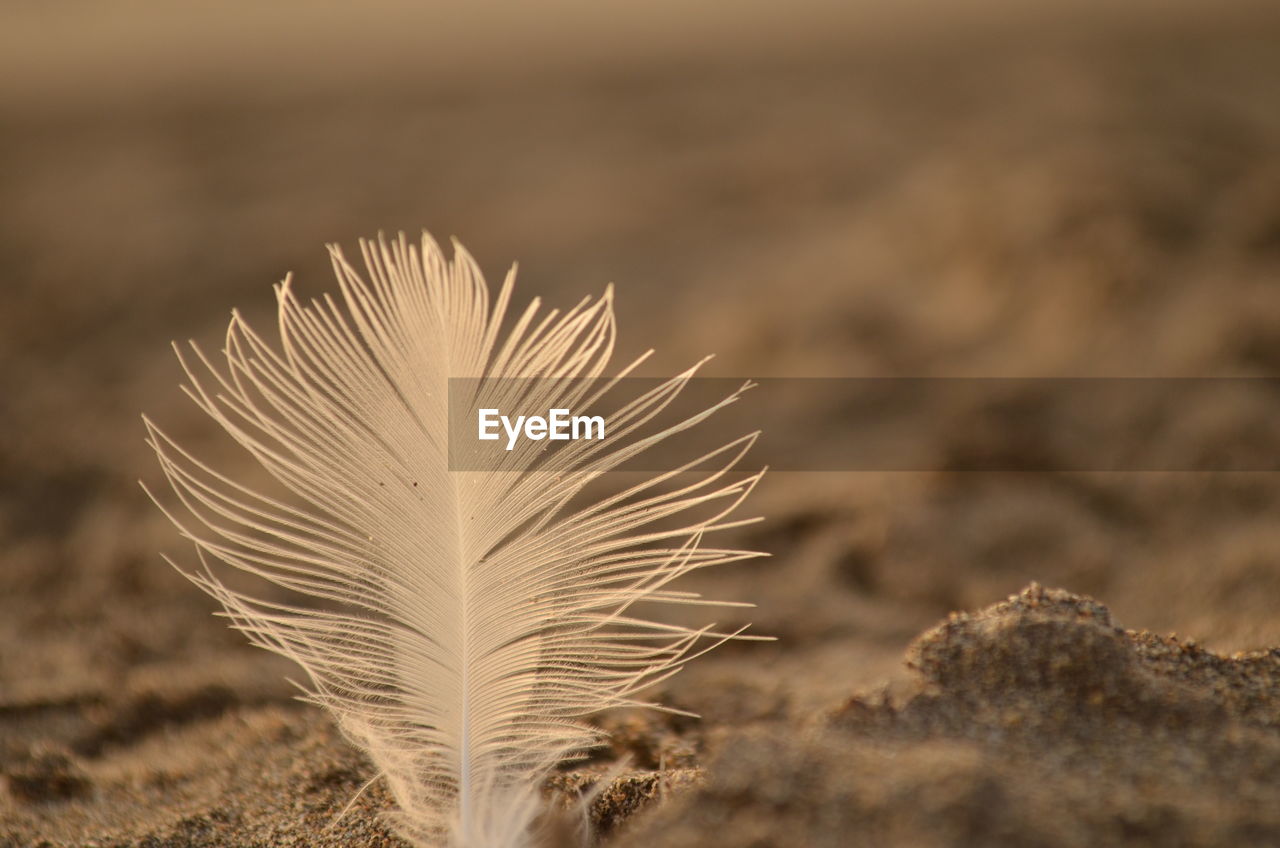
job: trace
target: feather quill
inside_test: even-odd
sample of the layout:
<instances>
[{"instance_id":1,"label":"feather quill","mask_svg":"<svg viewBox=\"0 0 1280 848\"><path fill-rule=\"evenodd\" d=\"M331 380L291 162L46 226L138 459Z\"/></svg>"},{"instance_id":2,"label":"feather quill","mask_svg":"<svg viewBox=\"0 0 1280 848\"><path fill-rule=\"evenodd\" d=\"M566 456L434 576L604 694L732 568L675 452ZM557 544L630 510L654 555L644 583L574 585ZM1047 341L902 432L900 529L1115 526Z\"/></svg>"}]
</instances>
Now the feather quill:
<instances>
[{"instance_id":1,"label":"feather quill","mask_svg":"<svg viewBox=\"0 0 1280 848\"><path fill-rule=\"evenodd\" d=\"M570 441L553 453L528 440L471 471L449 470L449 378L475 378L475 406L592 409L640 360L602 381L616 340L611 288L562 314L531 302L504 337L499 334L512 297L514 266L493 299L477 265L457 243L450 261L426 233L416 246L403 237L360 242L364 274L329 247L341 295L300 304L288 278L277 286L279 349L233 312L220 368L195 345L175 348L189 381L183 390L279 483L280 495L236 481L187 452L145 417L149 439L177 501L161 507L197 549L202 568L186 575L221 603L232 624L254 643L295 661L310 677L305 697L330 711L346 735L366 751L398 802L392 826L415 845L463 848L519 848L533 843L543 802L539 788L550 769L602 741L582 717L605 708L643 704L636 695L706 649L743 633L659 623L634 612L637 602L711 603L669 584L693 570L759 555L704 545L706 533L746 522L728 517L761 476L732 473L756 435L747 435L704 457L583 507L575 499L587 484L649 447L699 423L738 394L686 420L648 432L648 426L695 374L697 366L618 406L605 417L609 441ZM305 604L234 590L214 573L215 560L305 597Z\"/></svg>"}]
</instances>

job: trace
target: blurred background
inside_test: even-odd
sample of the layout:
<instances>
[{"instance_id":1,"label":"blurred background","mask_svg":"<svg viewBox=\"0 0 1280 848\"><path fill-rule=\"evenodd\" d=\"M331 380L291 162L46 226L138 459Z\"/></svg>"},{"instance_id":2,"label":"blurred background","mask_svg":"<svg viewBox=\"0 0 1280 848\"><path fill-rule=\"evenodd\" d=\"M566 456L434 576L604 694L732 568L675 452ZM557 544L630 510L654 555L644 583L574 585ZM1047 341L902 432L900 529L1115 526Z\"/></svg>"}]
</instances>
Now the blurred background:
<instances>
[{"instance_id":1,"label":"blurred background","mask_svg":"<svg viewBox=\"0 0 1280 848\"><path fill-rule=\"evenodd\" d=\"M519 260L518 295L564 306L616 283L622 359L656 347L652 373L670 373L711 352L715 376L1277 376L1280 372L1280 12L1273 3L1105 2L801 2L446 4L398 2L7 2L0 10L0 708L0 754L24 750L35 740L73 741L102 723L82 703L217 681L271 703L290 697L277 665L209 615L213 604L163 563L156 552L189 553L135 483L160 481L138 417L145 410L198 452L219 456L216 435L182 395L169 341L193 338L215 351L233 306L269 331L275 282L292 271L304 296L333 290L324 244L400 230L458 237L493 281ZM979 443L1027 443L1016 409L935 422L939 471L919 474L779 474L765 479L753 504L769 521L737 539L774 557L705 580L715 594L755 601L757 629L783 637L776 646L709 659L673 683L675 699L716 721L774 709L800 715L896 677L909 638L951 610L986 605L1034 580L1099 597L1125 626L1188 633L1223 651L1280 644L1280 483L1272 473L1094 474L1052 472L996 474L948 472L946 458ZM1153 409L1122 422L1120 438L1174 452L1277 451L1275 393L1244 393L1237 403ZM821 409L794 409L793 426L847 438L848 422Z\"/></svg>"}]
</instances>

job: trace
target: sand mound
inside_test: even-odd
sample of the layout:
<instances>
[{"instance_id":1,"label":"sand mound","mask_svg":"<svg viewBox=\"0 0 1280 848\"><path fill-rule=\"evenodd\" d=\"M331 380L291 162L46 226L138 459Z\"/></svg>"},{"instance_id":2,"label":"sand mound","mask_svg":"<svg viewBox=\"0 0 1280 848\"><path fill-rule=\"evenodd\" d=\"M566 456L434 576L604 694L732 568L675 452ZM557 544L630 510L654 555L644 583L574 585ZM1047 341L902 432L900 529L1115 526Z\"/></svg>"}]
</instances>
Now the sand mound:
<instances>
[{"instance_id":1,"label":"sand mound","mask_svg":"<svg viewBox=\"0 0 1280 848\"><path fill-rule=\"evenodd\" d=\"M1280 780L1280 650L1222 657L1186 641L1119 629L1105 606L1091 599L1033 584L1020 594L975 614L956 614L917 638L907 660L918 675L917 689L904 699L854 699L797 739L777 727L762 726L724 739L705 786L636 826L623 845L819 846L856 844L898 846L981 844L1041 846L1280 844L1280 810L1275 801Z\"/></svg>"}]
</instances>

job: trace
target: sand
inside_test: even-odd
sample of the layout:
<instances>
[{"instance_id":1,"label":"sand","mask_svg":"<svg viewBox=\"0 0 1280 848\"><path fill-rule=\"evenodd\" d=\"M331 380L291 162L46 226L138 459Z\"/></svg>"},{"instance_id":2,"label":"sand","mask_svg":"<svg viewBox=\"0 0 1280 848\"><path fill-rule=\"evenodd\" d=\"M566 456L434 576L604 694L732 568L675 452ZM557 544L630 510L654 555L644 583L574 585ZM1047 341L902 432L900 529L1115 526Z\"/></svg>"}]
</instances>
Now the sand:
<instances>
[{"instance_id":1,"label":"sand","mask_svg":"<svg viewBox=\"0 0 1280 848\"><path fill-rule=\"evenodd\" d=\"M1258 11L1190 24L1171 15L1121 22L959 28L943 38L824 38L811 49L655 56L539 74L417 75L404 68L348 86L249 90L239 76L110 96L22 97L0 103L0 798L0 846L319 846L399 844L378 817L392 802L370 767L320 711L296 701L289 664L248 646L213 615L213 603L159 557L195 560L135 482L161 483L137 416L145 410L200 453L245 468L181 394L168 341L191 337L216 350L230 307L269 327L272 283L293 270L305 296L332 290L321 243L399 229L460 236L492 279L520 260L519 295L565 305L616 282L622 358L657 347L650 373L669 373L710 352L715 376L1276 377L1280 365L1280 22ZM920 472L770 473L747 507L767 520L726 539L773 555L691 581L692 589L758 605L729 617L779 641L730 645L700 660L652 695L700 719L627 712L597 717L612 745L555 777L547 791L564 800L630 762L592 805L602 843L623 846L1239 846L1280 844L1280 476L1260 469L1280 457L1280 395L1262 384L1209 404L1193 392L1151 398L1105 422L1109 450L1179 472L1086 471L1095 446L1034 425L1066 402L1042 383L1023 395L923 421ZM815 447L853 437L890 412L845 409L819 399L761 415Z\"/></svg>"},{"instance_id":2,"label":"sand","mask_svg":"<svg viewBox=\"0 0 1280 848\"><path fill-rule=\"evenodd\" d=\"M619 843L625 845L980 845L1270 845L1280 840L1280 812L1275 803L1275 783L1280 771L1277 700L1280 696L1280 650L1260 651L1225 658L1187 641L1118 628L1104 605L1087 598L1033 584L1017 596L979 612L955 614L913 642L907 660L915 673L914 692L898 698L858 696L802 729L764 725L725 734L704 785L639 822Z\"/></svg>"}]
</instances>

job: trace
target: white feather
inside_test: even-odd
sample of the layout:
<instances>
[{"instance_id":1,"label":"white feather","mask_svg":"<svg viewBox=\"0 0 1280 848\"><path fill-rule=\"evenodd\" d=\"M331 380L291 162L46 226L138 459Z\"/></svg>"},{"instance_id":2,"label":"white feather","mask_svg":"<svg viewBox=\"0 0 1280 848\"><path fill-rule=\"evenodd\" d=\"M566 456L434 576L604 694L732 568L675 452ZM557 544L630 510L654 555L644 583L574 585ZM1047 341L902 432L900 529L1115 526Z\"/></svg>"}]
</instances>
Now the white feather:
<instances>
[{"instance_id":1,"label":"white feather","mask_svg":"<svg viewBox=\"0 0 1280 848\"><path fill-rule=\"evenodd\" d=\"M191 397L288 492L274 497L225 476L190 455L147 420L149 440L182 506L162 507L197 548L204 568L190 577L221 602L231 620L253 642L296 661L310 677L309 699L328 709L384 776L398 804L395 829L418 845L487 848L527 846L542 808L540 786L549 769L601 741L583 717L600 709L637 704L636 692L671 675L692 656L738 634L658 623L632 613L636 602L709 603L667 585L692 570L757 555L703 546L703 534L737 524L726 518L761 476L729 473L755 437L749 434L710 455L717 470L684 479L696 461L584 507L569 505L586 484L638 453L706 418L736 395L692 418L646 434L646 428L694 374L696 366L606 415L607 441L570 441L559 451L537 454L543 443L523 442L509 452L498 450L476 471L449 470L449 378L479 378L475 406L592 409L602 404L599 386L614 347L612 290L561 315L531 303L502 340L498 333L512 293L514 267L493 302L476 264L458 244L451 262L425 233L420 249L404 239L361 243L367 279L330 247L343 299L299 304L287 279L277 289L281 350L275 350L234 313L226 335L225 368L217 367L192 343L192 358L179 350ZM315 604L281 603L231 589L214 574L213 559L310 598ZM698 518L672 519L697 506Z\"/></svg>"}]
</instances>

